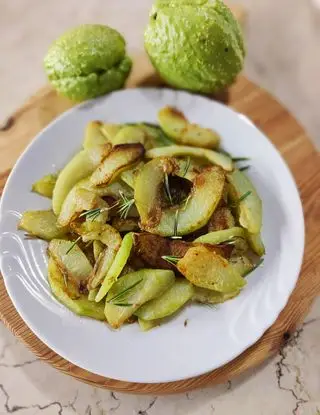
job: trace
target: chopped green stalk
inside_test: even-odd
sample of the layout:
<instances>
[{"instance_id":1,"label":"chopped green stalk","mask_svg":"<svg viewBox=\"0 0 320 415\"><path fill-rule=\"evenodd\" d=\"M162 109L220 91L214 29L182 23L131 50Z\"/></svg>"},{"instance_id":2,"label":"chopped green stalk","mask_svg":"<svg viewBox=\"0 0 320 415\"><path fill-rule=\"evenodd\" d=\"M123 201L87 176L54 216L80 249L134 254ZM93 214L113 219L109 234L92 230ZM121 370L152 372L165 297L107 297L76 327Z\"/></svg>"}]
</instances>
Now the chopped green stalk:
<instances>
[{"instance_id":1,"label":"chopped green stalk","mask_svg":"<svg viewBox=\"0 0 320 415\"><path fill-rule=\"evenodd\" d=\"M104 280L96 297L96 303L102 300L108 292L112 286L117 280L117 279L124 267L130 255L133 244L133 233L129 233L124 236L121 245L109 270Z\"/></svg>"}]
</instances>

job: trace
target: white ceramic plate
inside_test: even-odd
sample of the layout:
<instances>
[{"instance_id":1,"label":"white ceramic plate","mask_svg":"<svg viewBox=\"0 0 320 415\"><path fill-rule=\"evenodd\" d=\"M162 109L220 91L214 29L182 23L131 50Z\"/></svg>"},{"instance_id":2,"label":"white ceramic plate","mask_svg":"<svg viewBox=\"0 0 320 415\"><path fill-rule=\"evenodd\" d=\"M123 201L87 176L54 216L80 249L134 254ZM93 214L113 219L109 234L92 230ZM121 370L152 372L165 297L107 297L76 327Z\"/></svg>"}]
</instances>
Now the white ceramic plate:
<instances>
[{"instance_id":1,"label":"white ceramic plate","mask_svg":"<svg viewBox=\"0 0 320 415\"><path fill-rule=\"evenodd\" d=\"M220 104L205 98L183 92L160 89L131 89L114 93L102 98L88 102L68 111L48 126L31 144L20 158L12 172L6 186L1 205L1 267L7 290L18 312L34 333L53 350L69 361L94 373L119 380L150 383L181 380L210 371L230 361L259 339L265 330L270 327L286 304L297 280L303 256L304 238L304 225L302 207L294 181L284 161L270 142L247 118ZM25 240L22 232L16 230L17 221L23 211L48 208L51 202L29 191L32 183L47 173L54 172L63 167L81 147L86 123L95 119L118 123L143 121L157 122L157 110L166 105L175 105L191 120L204 126L214 128L222 136L224 148L236 156L251 157L249 173L263 201L264 212L263 223L263 236L267 252L264 265L248 276L248 283L240 296L214 309L203 306L191 305L169 323L145 333L141 332L137 324L127 326L118 331L111 330L106 324L77 316L58 303L51 295L47 281L46 243L36 240ZM183 326L188 318L188 326Z\"/></svg>"}]
</instances>

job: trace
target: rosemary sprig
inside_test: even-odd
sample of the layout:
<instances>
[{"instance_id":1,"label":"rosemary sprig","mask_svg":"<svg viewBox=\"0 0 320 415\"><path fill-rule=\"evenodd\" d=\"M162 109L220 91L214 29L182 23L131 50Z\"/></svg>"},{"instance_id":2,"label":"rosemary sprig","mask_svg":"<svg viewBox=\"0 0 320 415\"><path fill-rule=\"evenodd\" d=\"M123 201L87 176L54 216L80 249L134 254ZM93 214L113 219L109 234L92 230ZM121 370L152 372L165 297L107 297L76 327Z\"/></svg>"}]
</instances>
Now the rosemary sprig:
<instances>
[{"instance_id":1,"label":"rosemary sprig","mask_svg":"<svg viewBox=\"0 0 320 415\"><path fill-rule=\"evenodd\" d=\"M235 157L237 158L232 158L233 163L234 162L248 161L251 159L248 157Z\"/></svg>"},{"instance_id":2,"label":"rosemary sprig","mask_svg":"<svg viewBox=\"0 0 320 415\"><path fill-rule=\"evenodd\" d=\"M249 165L246 166L240 167L239 170L241 171L245 171L251 168L250 167Z\"/></svg>"},{"instance_id":3,"label":"rosemary sprig","mask_svg":"<svg viewBox=\"0 0 320 415\"><path fill-rule=\"evenodd\" d=\"M237 200L230 204L230 207L235 208L250 195L251 195L252 192L250 191L248 191L245 193L237 199Z\"/></svg>"},{"instance_id":4,"label":"rosemary sprig","mask_svg":"<svg viewBox=\"0 0 320 415\"><path fill-rule=\"evenodd\" d=\"M114 296L108 301L110 304L126 306L131 306L132 304L125 303L124 300L126 300L126 298L129 292L144 280L142 279L140 279L133 284Z\"/></svg>"},{"instance_id":5,"label":"rosemary sprig","mask_svg":"<svg viewBox=\"0 0 320 415\"><path fill-rule=\"evenodd\" d=\"M84 217L88 220L92 221L96 220L101 213L105 211L110 209L112 207L107 207L109 208L97 208L91 209L80 214L79 217Z\"/></svg>"},{"instance_id":6,"label":"rosemary sprig","mask_svg":"<svg viewBox=\"0 0 320 415\"><path fill-rule=\"evenodd\" d=\"M118 212L119 213L121 218L124 219L126 219L132 206L133 206L135 202L134 198L130 199L128 199L121 191L119 192L121 199L121 201L119 205Z\"/></svg>"},{"instance_id":7,"label":"rosemary sprig","mask_svg":"<svg viewBox=\"0 0 320 415\"><path fill-rule=\"evenodd\" d=\"M81 236L80 236L74 241L73 241L72 245L69 247L65 254L66 254L66 255L70 253L71 251L75 246L81 239Z\"/></svg>"},{"instance_id":8,"label":"rosemary sprig","mask_svg":"<svg viewBox=\"0 0 320 415\"><path fill-rule=\"evenodd\" d=\"M185 177L190 167L191 162L191 158L189 156L187 159L186 165L184 171L182 175L182 177Z\"/></svg>"},{"instance_id":9,"label":"rosemary sprig","mask_svg":"<svg viewBox=\"0 0 320 415\"><path fill-rule=\"evenodd\" d=\"M179 238L178 233L178 225L179 213L179 209L177 209L175 213L174 221L174 225L173 234L172 238Z\"/></svg>"},{"instance_id":10,"label":"rosemary sprig","mask_svg":"<svg viewBox=\"0 0 320 415\"><path fill-rule=\"evenodd\" d=\"M252 194L252 192L250 191L248 191L240 197L237 202L238 203L239 203L245 200L248 196Z\"/></svg>"},{"instance_id":11,"label":"rosemary sprig","mask_svg":"<svg viewBox=\"0 0 320 415\"><path fill-rule=\"evenodd\" d=\"M255 266L250 270L245 273L244 276L245 277L254 271L260 266L263 264L264 260L264 258L261 258Z\"/></svg>"},{"instance_id":12,"label":"rosemary sprig","mask_svg":"<svg viewBox=\"0 0 320 415\"><path fill-rule=\"evenodd\" d=\"M169 180L168 174L166 172L164 176L165 190L166 194L169 200L171 205L173 205L173 201L170 189Z\"/></svg>"},{"instance_id":13,"label":"rosemary sprig","mask_svg":"<svg viewBox=\"0 0 320 415\"><path fill-rule=\"evenodd\" d=\"M182 257L173 256L169 256L165 255L160 257L167 262L172 265L176 265L181 258Z\"/></svg>"}]
</instances>

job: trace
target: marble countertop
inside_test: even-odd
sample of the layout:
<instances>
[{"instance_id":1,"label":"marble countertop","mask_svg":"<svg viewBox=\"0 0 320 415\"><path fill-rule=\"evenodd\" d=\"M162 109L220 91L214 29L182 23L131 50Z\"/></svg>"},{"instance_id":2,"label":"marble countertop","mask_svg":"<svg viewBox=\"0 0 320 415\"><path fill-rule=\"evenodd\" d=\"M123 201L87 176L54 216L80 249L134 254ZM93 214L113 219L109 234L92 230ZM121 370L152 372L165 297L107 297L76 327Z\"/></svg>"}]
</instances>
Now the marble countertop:
<instances>
[{"instance_id":1,"label":"marble countertop","mask_svg":"<svg viewBox=\"0 0 320 415\"><path fill-rule=\"evenodd\" d=\"M37 359L0 323L0 414L33 415L37 414L54 415L78 414L83 415L212 415L320 415L320 300L318 300L302 326L279 353L261 367L225 384L175 396L164 397L127 395L94 388L64 375ZM128 41L128 47L132 55L142 50L142 34L152 0L140 0L136 2L104 0L93 0L80 3L76 0L33 0L32 4L23 0L6 1L0 0L0 49L7 58L0 60L0 121L10 114L26 98L46 81L40 64L50 42L68 27L84 22L94 22L107 23L123 32ZM318 99L320 95L320 54L316 53L320 43L320 14L309 1L291 0L241 0L248 10L248 21L246 31L248 54L245 72L247 76L272 92L297 116L316 143L320 144L320 124Z\"/></svg>"},{"instance_id":2,"label":"marble countertop","mask_svg":"<svg viewBox=\"0 0 320 415\"><path fill-rule=\"evenodd\" d=\"M224 384L174 396L140 396L123 394L96 388L82 383L59 372L38 359L30 352L4 327L0 325L0 414L37 415L35 414L53 415L196 415L320 415L320 300L318 300L303 324L277 355L262 366Z\"/></svg>"}]
</instances>

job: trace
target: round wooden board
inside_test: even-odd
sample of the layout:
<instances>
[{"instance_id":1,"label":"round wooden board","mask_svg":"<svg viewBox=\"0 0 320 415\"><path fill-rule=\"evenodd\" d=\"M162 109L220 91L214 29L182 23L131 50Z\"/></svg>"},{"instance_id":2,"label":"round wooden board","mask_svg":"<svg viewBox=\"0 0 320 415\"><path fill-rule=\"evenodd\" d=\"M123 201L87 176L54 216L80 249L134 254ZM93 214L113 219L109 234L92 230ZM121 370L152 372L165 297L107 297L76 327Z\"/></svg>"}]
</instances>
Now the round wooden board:
<instances>
[{"instance_id":1,"label":"round wooden board","mask_svg":"<svg viewBox=\"0 0 320 415\"><path fill-rule=\"evenodd\" d=\"M6 291L2 277L0 280L0 316L5 325L39 357L61 371L89 384L117 391L144 394L165 394L183 392L210 384L222 383L259 364L278 351L288 337L302 321L316 296L320 293L319 247L320 183L319 155L299 125L287 111L266 92L241 76L228 92L229 104L238 111L245 114L271 139L288 163L295 177L303 202L307 232L304 262L298 283L287 305L271 328L267 330L259 341L230 363L212 372L191 379L170 383L152 384L130 383L101 377L75 366L52 351L33 334L16 311ZM40 130L59 114L72 106L71 102L58 96L48 87L44 87L8 120L7 125L2 127L0 134L0 191L2 190L10 169L21 152ZM142 86L161 86L161 82L154 73L144 56L135 61L134 70L127 87Z\"/></svg>"}]
</instances>

